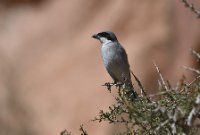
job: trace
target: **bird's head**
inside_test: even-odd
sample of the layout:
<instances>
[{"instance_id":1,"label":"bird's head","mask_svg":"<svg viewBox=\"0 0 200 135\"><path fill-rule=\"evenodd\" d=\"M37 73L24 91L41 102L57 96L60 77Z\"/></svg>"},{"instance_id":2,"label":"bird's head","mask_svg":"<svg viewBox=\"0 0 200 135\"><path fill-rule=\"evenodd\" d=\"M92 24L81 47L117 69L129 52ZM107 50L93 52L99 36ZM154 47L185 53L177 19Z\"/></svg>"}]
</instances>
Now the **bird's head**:
<instances>
[{"instance_id":1,"label":"bird's head","mask_svg":"<svg viewBox=\"0 0 200 135\"><path fill-rule=\"evenodd\" d=\"M102 44L112 42L117 42L118 41L114 33L109 31L105 31L107 32L101 32L97 34L94 34L92 37L99 40Z\"/></svg>"}]
</instances>

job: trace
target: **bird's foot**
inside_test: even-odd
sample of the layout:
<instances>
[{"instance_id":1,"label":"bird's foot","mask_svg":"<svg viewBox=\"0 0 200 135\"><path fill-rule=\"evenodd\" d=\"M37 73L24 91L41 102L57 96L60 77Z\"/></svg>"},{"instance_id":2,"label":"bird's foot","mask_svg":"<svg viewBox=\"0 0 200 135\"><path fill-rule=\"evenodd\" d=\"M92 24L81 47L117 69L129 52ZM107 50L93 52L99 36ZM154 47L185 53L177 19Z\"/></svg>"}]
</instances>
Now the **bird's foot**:
<instances>
[{"instance_id":1,"label":"bird's foot","mask_svg":"<svg viewBox=\"0 0 200 135\"><path fill-rule=\"evenodd\" d=\"M115 84L116 87L120 87L125 84L122 82L118 82L116 83Z\"/></svg>"},{"instance_id":2,"label":"bird's foot","mask_svg":"<svg viewBox=\"0 0 200 135\"><path fill-rule=\"evenodd\" d=\"M104 84L101 86L106 86L109 91L110 93L111 91L111 87L116 84L108 82Z\"/></svg>"}]
</instances>

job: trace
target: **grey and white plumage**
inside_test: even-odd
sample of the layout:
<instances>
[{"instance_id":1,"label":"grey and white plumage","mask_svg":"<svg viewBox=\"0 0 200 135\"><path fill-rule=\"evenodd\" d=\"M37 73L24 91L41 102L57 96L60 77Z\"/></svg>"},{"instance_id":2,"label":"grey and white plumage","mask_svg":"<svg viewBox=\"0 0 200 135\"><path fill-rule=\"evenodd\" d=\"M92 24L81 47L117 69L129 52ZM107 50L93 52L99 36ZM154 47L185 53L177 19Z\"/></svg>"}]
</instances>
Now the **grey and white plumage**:
<instances>
[{"instance_id":1,"label":"grey and white plumage","mask_svg":"<svg viewBox=\"0 0 200 135\"><path fill-rule=\"evenodd\" d=\"M99 40L101 43L102 44L101 51L102 56L104 65L106 69L114 81L114 83L118 83L118 82L127 84L133 88L131 78L130 72L130 68L126 52L119 42L118 42L117 38L113 32L107 31L105 32L101 32L97 34L94 34L92 37ZM136 96L136 93L134 92L135 95L133 96Z\"/></svg>"}]
</instances>

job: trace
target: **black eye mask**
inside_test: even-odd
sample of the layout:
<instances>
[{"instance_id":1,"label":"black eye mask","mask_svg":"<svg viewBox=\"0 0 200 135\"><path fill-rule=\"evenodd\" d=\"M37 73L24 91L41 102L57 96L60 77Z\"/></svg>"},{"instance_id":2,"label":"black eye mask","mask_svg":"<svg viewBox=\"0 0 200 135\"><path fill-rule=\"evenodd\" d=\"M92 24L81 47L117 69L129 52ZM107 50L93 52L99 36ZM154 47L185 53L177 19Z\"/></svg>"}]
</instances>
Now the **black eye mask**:
<instances>
[{"instance_id":1,"label":"black eye mask","mask_svg":"<svg viewBox=\"0 0 200 135\"><path fill-rule=\"evenodd\" d=\"M102 32L97 34L101 37L104 37L108 39L109 40L113 41L117 41L117 39L115 35L109 32Z\"/></svg>"}]
</instances>

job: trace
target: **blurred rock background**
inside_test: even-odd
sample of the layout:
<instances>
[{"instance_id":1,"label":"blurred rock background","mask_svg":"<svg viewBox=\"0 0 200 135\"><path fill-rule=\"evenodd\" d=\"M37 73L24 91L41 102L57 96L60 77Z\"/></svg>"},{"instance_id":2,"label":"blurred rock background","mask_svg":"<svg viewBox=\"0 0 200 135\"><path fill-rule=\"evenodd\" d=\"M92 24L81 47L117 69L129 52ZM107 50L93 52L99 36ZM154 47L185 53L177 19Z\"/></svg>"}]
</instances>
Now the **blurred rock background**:
<instances>
[{"instance_id":1,"label":"blurred rock background","mask_svg":"<svg viewBox=\"0 0 200 135\"><path fill-rule=\"evenodd\" d=\"M198 67L194 57L191 56L189 49L194 47L198 52L200 41L199 26L200 22L193 13L186 9L182 3L178 0L167 0L163 1L157 0L152 1L150 0L130 0L126 1L118 0L89 0L85 1L81 0L0 0L0 109L0 135L58 135L62 130L66 128L74 134L79 134L79 125L83 124L90 134L100 135L107 134L112 134L115 128L105 123L100 124L89 121L97 116L100 109L106 110L109 105L114 101L112 94L109 94L101 85L107 82L111 81L111 79L104 69L101 58L99 42L91 38L91 35L100 31L109 30L115 32L119 40L127 51L131 68L147 89L148 93L154 93L157 86L158 76L152 62L154 59L160 68L165 78L175 85L181 77L185 75L188 81L192 79L193 75L180 67L183 65ZM200 7L196 0L190 1Z\"/></svg>"}]
</instances>

